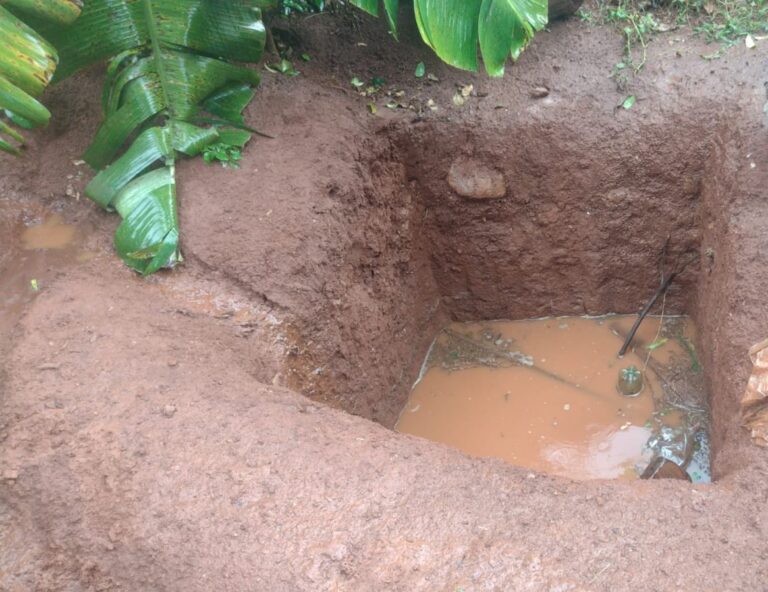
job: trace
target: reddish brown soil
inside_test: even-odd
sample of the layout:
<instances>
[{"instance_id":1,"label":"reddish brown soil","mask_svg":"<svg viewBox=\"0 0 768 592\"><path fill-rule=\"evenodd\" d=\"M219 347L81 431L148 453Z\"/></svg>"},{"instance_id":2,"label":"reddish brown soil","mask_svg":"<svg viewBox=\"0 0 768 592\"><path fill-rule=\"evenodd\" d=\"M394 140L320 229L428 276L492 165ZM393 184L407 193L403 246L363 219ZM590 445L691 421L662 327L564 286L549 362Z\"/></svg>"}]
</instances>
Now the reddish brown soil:
<instances>
[{"instance_id":1,"label":"reddish brown soil","mask_svg":"<svg viewBox=\"0 0 768 592\"><path fill-rule=\"evenodd\" d=\"M658 37L650 46L648 65L630 89L640 99L631 111L615 109L625 96L606 75L620 53L621 40L611 31L570 21L542 34L502 81L456 72L440 64L406 31L400 44L390 43L380 23L327 15L309 18L297 33L313 59L294 80L267 76L248 117L253 125L278 137L251 143L239 172L189 161L180 170L185 266L143 281L120 265L109 249L116 218L64 196L78 157L97 124L99 71L90 72L51 91L54 127L36 137L26 162L2 160L0 246L12 254L7 221L34 207L54 209L86 230L96 260L55 270L0 347L0 590L314 591L319 590L763 590L768 580L768 460L738 426L737 409L749 368L745 349L768 333L764 257L768 247L768 144L763 111L768 62L765 43L752 52L738 46L713 63L697 57L709 52L683 31ZM469 458L452 449L389 431L433 331L443 320L636 311L657 285L659 248L670 234L670 253L701 253L670 292L666 309L692 313L701 329L701 351L713 405L716 484L698 487L682 482L577 482L524 472L501 461ZM458 156L470 156L504 172L509 192L502 200L475 202L454 195L445 181L449 165ZM432 97L440 109L417 114L383 108L373 117L347 81L379 75L420 105ZM456 84L473 82L476 93L462 109L450 104ZM438 85L413 80L412 70L420 59L442 80ZM552 90L546 99L532 99L528 90L545 84Z\"/></svg>"}]
</instances>

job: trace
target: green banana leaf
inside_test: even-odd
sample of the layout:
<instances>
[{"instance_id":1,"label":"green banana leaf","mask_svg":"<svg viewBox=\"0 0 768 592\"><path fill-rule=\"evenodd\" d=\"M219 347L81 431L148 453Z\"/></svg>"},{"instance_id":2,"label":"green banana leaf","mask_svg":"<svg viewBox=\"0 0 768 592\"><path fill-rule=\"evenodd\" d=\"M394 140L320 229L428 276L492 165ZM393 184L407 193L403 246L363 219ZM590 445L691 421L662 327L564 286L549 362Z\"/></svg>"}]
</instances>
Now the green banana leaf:
<instances>
[{"instance_id":1,"label":"green banana leaf","mask_svg":"<svg viewBox=\"0 0 768 592\"><path fill-rule=\"evenodd\" d=\"M506 59L511 55L513 60L517 60L521 53L531 40L536 32L545 28L548 21L548 0L483 0L480 10L478 32L480 46L486 71L492 76L503 76Z\"/></svg>"},{"instance_id":2,"label":"green banana leaf","mask_svg":"<svg viewBox=\"0 0 768 592\"><path fill-rule=\"evenodd\" d=\"M543 30L548 21L548 0L414 0L415 18L422 38L444 62L456 67L473 71L478 71L477 49L479 44L485 68L489 75L496 77L503 75L506 61L509 56L516 60L537 31ZM396 34L398 0L383 0L391 31ZM379 15L379 0L351 0L352 4L375 16Z\"/></svg>"},{"instance_id":3,"label":"green banana leaf","mask_svg":"<svg viewBox=\"0 0 768 592\"><path fill-rule=\"evenodd\" d=\"M88 0L80 17L72 27L46 30L61 59L55 78L59 80L93 63L109 60L102 98L104 119L83 159L99 172L85 189L86 195L106 209L117 211L123 219L115 235L115 249L128 266L145 275L180 262L178 217L176 209L175 161L182 155L194 156L211 144L224 141L242 147L250 138L241 113L253 96L252 88L260 82L258 73L234 62L259 62L266 37L261 10L270 0Z\"/></svg>"},{"instance_id":4,"label":"green banana leaf","mask_svg":"<svg viewBox=\"0 0 768 592\"><path fill-rule=\"evenodd\" d=\"M397 39L397 20L399 5L399 0L383 0L386 14L391 32ZM379 0L351 0L351 4L365 11L374 16L379 16Z\"/></svg>"},{"instance_id":5,"label":"green banana leaf","mask_svg":"<svg viewBox=\"0 0 768 592\"><path fill-rule=\"evenodd\" d=\"M0 6L0 101L0 150L18 155L23 144L23 136L11 124L24 128L29 128L47 125L50 119L50 113L37 99L51 80L58 62L57 52L27 21L34 23L46 21L61 26L71 22L79 15L81 7L79 0L5 0Z\"/></svg>"}]
</instances>

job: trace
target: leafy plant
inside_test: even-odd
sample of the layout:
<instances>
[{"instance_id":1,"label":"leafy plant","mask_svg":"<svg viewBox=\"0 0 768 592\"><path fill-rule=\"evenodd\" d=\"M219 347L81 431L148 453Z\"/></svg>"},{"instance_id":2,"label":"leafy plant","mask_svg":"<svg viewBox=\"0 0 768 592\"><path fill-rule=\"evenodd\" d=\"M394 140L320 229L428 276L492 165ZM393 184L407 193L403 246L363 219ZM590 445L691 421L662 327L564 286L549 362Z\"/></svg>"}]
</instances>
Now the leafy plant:
<instances>
[{"instance_id":1,"label":"leafy plant","mask_svg":"<svg viewBox=\"0 0 768 592\"><path fill-rule=\"evenodd\" d=\"M715 59L721 57L727 48L746 38L749 44L750 36L768 33L768 0L671 0L665 8L657 8L660 3L643 0L598 0L596 13L580 8L579 15L583 21L616 25L624 37L624 53L622 61L615 65L611 74L621 89L626 87L631 73L636 74L642 69L646 62L647 45L656 33L671 31L679 25L691 25L696 34L702 36L708 43L719 42L722 46L715 53L701 56L706 59Z\"/></svg>"},{"instance_id":2,"label":"leafy plant","mask_svg":"<svg viewBox=\"0 0 768 592\"><path fill-rule=\"evenodd\" d=\"M205 162L210 164L214 162L220 162L226 168L239 168L239 162L242 158L241 147L223 142L218 142L214 144L210 144L203 149L203 157Z\"/></svg>"},{"instance_id":3,"label":"leafy plant","mask_svg":"<svg viewBox=\"0 0 768 592\"><path fill-rule=\"evenodd\" d=\"M0 5L0 33L11 42L0 48L0 105L8 118L20 125L44 125L51 115L34 99L51 79L59 55L62 60L54 79L62 79L91 64L108 60L102 103L104 120L82 159L99 172L85 189L86 195L107 209L117 211L123 219L115 234L116 249L126 264L145 275L180 261L175 171L177 158L203 154L206 161L235 167L253 131L245 125L241 112L251 100L260 75L236 62L257 63L261 58L267 37L261 12L268 9L285 14L323 11L325 0L88 0L80 17L71 27L62 27L80 13L80 0L1 0L9 10ZM478 44L488 72L495 77L503 74L507 57L517 58L536 32L547 24L547 0L415 0L416 20L423 39L447 63L470 70L478 70ZM396 35L398 0L383 0L391 31ZM279 63L272 68L289 76L297 73L291 61L278 51ZM349 0L355 5L375 15L379 12L379 0ZM34 25L43 37L24 25L12 12L32 13ZM18 142L21 135L0 119L0 133ZM366 96L375 94L385 82L375 77L364 91ZM17 153L18 148L0 136L0 148Z\"/></svg>"},{"instance_id":4,"label":"leafy plant","mask_svg":"<svg viewBox=\"0 0 768 592\"><path fill-rule=\"evenodd\" d=\"M116 211L124 218L115 235L116 249L127 265L145 275L180 261L175 172L176 158L200 154L207 146L221 141L241 149L250 137L240 113L253 97L252 87L260 81L257 72L231 62L258 62L266 40L259 0L88 0L80 18L68 29L52 29L47 32L61 55L61 65L56 77L61 78L95 62L109 59L102 100L104 120L83 159L99 172L86 188L86 195L105 208Z\"/></svg>"},{"instance_id":5,"label":"leafy plant","mask_svg":"<svg viewBox=\"0 0 768 592\"><path fill-rule=\"evenodd\" d=\"M756 0L737 2L722 0L704 2L703 0L673 0L673 6L679 9L678 22L693 22L695 31L704 37L707 42L718 42L727 47L732 46L748 35L768 33L768 0Z\"/></svg>"},{"instance_id":6,"label":"leafy plant","mask_svg":"<svg viewBox=\"0 0 768 592\"><path fill-rule=\"evenodd\" d=\"M60 26L70 23L80 14L81 4L79 0L6 0L0 6L0 91L0 150L19 155L24 136L12 124L22 128L30 128L47 125L50 119L50 112L36 99L52 79L58 60L56 49L24 21L48 21Z\"/></svg>"},{"instance_id":7,"label":"leafy plant","mask_svg":"<svg viewBox=\"0 0 768 592\"><path fill-rule=\"evenodd\" d=\"M309 14L323 11L325 7L325 3L324 0L281 0L279 7L279 12L286 16L293 14Z\"/></svg>"},{"instance_id":8,"label":"leafy plant","mask_svg":"<svg viewBox=\"0 0 768 592\"><path fill-rule=\"evenodd\" d=\"M444 62L459 68L474 71L478 70L477 49L479 44L486 72L492 76L503 76L506 61L510 56L516 60L536 33L546 26L548 19L548 0L414 0L415 17L422 38ZM397 25L398 0L383 0L384 8L392 33L396 35ZM379 15L379 0L350 0L353 4L375 16Z\"/></svg>"},{"instance_id":9,"label":"leafy plant","mask_svg":"<svg viewBox=\"0 0 768 592\"><path fill-rule=\"evenodd\" d=\"M293 64L293 62L285 58L281 58L278 62L270 64L265 65L265 68L270 71L276 73L280 73L290 77L297 76L299 75L299 71L296 70Z\"/></svg>"}]
</instances>

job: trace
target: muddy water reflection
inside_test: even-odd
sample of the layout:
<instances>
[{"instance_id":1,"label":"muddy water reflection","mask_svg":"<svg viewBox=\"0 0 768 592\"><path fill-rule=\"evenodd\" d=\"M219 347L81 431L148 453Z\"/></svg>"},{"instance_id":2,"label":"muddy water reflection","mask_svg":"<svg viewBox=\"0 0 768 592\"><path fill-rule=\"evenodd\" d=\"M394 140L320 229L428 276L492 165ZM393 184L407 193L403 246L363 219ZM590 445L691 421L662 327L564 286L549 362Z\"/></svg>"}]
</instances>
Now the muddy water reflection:
<instances>
[{"instance_id":1,"label":"muddy water reflection","mask_svg":"<svg viewBox=\"0 0 768 592\"><path fill-rule=\"evenodd\" d=\"M0 236L0 248L5 249L0 268L0 345L7 343L7 338L13 326L18 320L25 306L45 287L48 280L62 267L87 260L91 255L80 248L81 236L76 226L68 224L57 214L47 214L30 219L21 212L14 214L15 222L2 225L3 236Z\"/></svg>"},{"instance_id":2,"label":"muddy water reflection","mask_svg":"<svg viewBox=\"0 0 768 592\"><path fill-rule=\"evenodd\" d=\"M21 233L21 242L25 250L65 249L73 244L76 234L76 229L74 225L66 224L58 214L52 214L43 220L42 223L32 225L24 228Z\"/></svg>"},{"instance_id":3,"label":"muddy water reflection","mask_svg":"<svg viewBox=\"0 0 768 592\"><path fill-rule=\"evenodd\" d=\"M603 478L636 478L651 458L645 444L662 425L679 425L683 420L679 407L669 406L671 388L677 397L695 373L694 328L689 320L678 317L669 319L647 318L641 326L633 350L620 360L616 354L635 317L627 315L596 318L565 318L510 322L506 321L452 324L441 332L432 347L421 376L401 414L396 429L460 448L474 455L498 457L520 466L580 479ZM643 370L644 389L632 399L617 393L618 371L631 365ZM701 384L692 385L692 397L701 402Z\"/></svg>"}]
</instances>

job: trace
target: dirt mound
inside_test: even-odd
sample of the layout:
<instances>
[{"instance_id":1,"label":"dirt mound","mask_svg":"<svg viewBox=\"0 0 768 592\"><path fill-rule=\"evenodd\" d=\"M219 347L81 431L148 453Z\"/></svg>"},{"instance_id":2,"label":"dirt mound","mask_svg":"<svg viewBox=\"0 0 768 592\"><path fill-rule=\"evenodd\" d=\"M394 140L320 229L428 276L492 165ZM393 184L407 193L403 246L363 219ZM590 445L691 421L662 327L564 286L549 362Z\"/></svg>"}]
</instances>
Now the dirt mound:
<instances>
[{"instance_id":1,"label":"dirt mound","mask_svg":"<svg viewBox=\"0 0 768 592\"><path fill-rule=\"evenodd\" d=\"M79 190L74 161L94 126L93 102L80 103L80 88L98 86L98 71L51 92L59 127L39 136L23 168L3 162L2 188L20 193L13 208L34 202L95 228L87 243L97 258L54 273L12 332L0 377L0 589L16 590L517 590L760 589L767 577L768 519L763 502L768 460L738 427L737 406L750 368L746 351L768 328L762 256L768 243L764 230L767 145L762 121L766 51L734 48L719 62L702 62L696 41L650 45L647 70L635 81L636 107L616 110L623 99L607 76L621 43L612 32L568 21L541 35L503 81L459 73L437 64L407 33L401 45L390 44L380 23L361 22L369 45L358 47L356 29L325 14L306 20L297 33L313 59L297 79L267 78L248 116L253 125L278 137L252 143L238 172L191 162L179 167L186 266L144 281L119 265L107 246L116 220L63 196L69 180ZM667 307L695 316L714 416L715 484L707 488L679 482L576 482L535 474L389 431L435 329L443 320L636 311L658 283L658 251L668 235L672 254L700 253L669 295ZM446 179L455 159L477 162L504 174L505 197L475 201L455 194ZM354 77L382 76L417 105L438 104L415 113L381 108L374 117L348 83ZM441 82L413 81L413 64L423 59ZM451 102L456 86L472 83L475 91L461 109ZM551 89L544 99L529 96L536 85Z\"/></svg>"}]
</instances>

